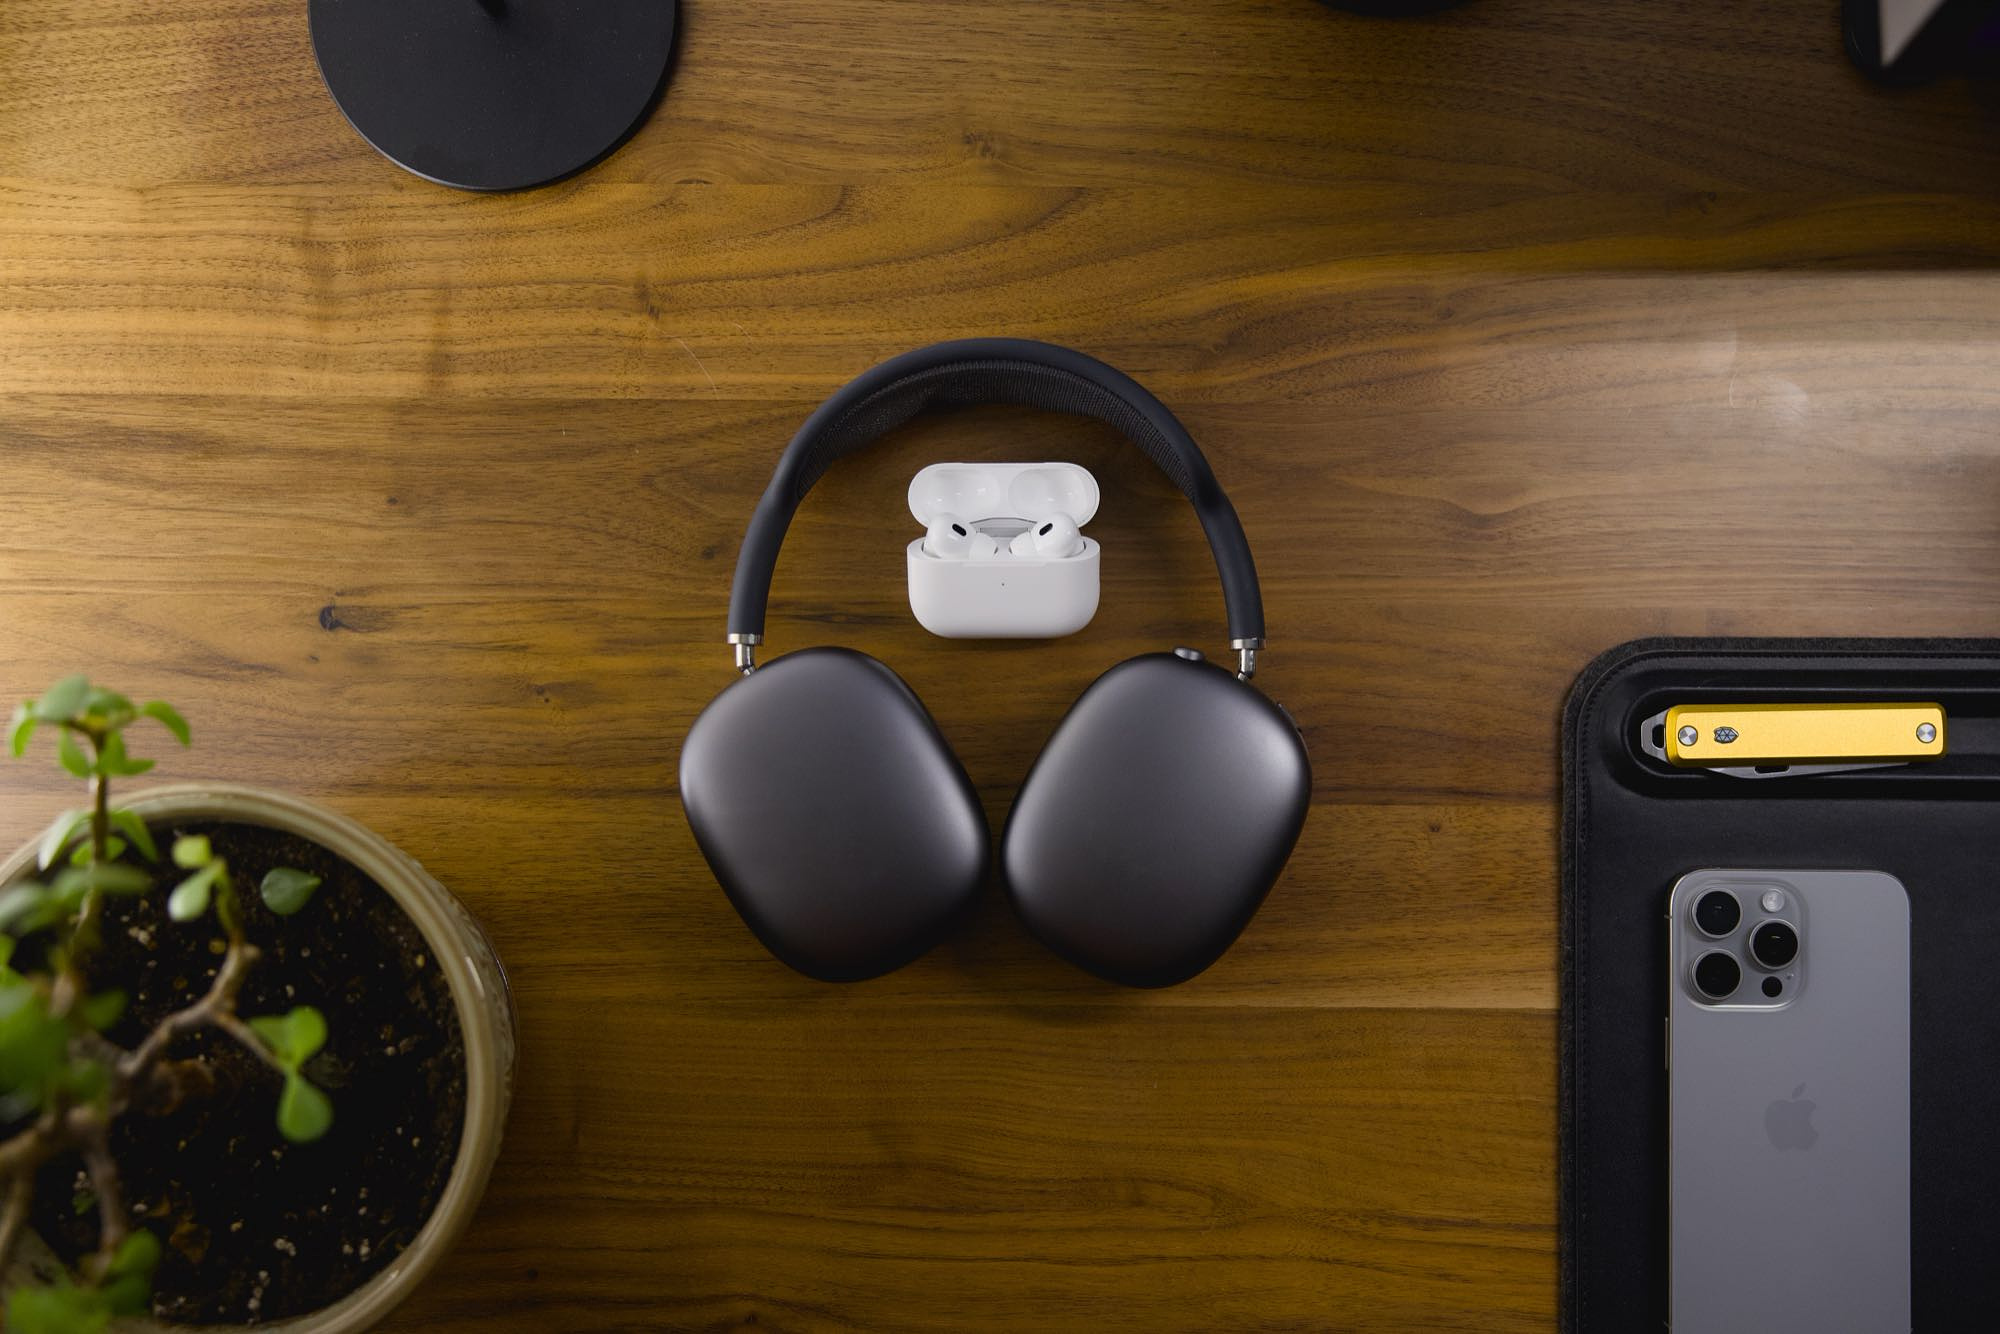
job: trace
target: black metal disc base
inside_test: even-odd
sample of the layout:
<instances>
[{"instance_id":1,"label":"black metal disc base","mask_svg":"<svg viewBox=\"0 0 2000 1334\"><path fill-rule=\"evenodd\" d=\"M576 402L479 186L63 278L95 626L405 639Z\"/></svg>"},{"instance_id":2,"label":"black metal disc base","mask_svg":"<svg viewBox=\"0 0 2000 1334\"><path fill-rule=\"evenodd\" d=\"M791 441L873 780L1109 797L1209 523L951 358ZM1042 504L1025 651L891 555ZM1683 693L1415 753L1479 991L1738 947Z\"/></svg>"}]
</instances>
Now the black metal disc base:
<instances>
[{"instance_id":1,"label":"black metal disc base","mask_svg":"<svg viewBox=\"0 0 2000 1334\"><path fill-rule=\"evenodd\" d=\"M1926 21L1891 64L1882 62L1880 46L1880 0L1843 0L1843 27L1845 43L1850 58L1866 75L1888 85L1913 85L1956 72L1984 75L2000 74L2000 0L1946 0Z\"/></svg>"},{"instance_id":2,"label":"black metal disc base","mask_svg":"<svg viewBox=\"0 0 2000 1334\"><path fill-rule=\"evenodd\" d=\"M391 161L433 182L468 190L507 192L547 184L581 171L614 151L643 123L663 91L672 65L679 0L308 0L309 23L317 64L334 101L363 138Z\"/></svg>"}]
</instances>

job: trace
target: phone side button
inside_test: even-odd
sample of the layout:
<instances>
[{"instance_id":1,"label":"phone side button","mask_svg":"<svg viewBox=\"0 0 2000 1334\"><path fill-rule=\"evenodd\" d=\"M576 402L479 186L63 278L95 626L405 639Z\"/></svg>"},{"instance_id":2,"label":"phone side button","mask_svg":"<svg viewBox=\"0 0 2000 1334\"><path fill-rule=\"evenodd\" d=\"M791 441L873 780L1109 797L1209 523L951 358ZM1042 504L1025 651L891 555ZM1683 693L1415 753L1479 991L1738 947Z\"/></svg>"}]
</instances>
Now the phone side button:
<instances>
[{"instance_id":1,"label":"phone side button","mask_svg":"<svg viewBox=\"0 0 2000 1334\"><path fill-rule=\"evenodd\" d=\"M1663 1068L1671 1072L1671 1016L1663 1019Z\"/></svg>"}]
</instances>

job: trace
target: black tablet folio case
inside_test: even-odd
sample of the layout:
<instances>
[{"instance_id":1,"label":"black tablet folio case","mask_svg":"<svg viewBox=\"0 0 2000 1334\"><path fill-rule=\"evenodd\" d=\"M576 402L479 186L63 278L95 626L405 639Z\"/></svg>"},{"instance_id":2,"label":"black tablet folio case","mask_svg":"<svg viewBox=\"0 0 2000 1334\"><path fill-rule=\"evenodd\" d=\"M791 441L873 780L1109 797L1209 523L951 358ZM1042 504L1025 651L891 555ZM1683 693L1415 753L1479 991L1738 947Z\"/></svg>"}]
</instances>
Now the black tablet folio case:
<instances>
[{"instance_id":1,"label":"black tablet folio case","mask_svg":"<svg viewBox=\"0 0 2000 1334\"><path fill-rule=\"evenodd\" d=\"M1913 1329L1925 1333L2000 1329L2000 640L1653 640L1631 642L1602 656L1579 677L1563 715L1563 786L1561 1190L1563 1329L1573 1334L1662 1330L1666 1316L1667 1244L1664 1034L1667 894L1681 874L1707 867L1878 869L1901 878L1911 899ZM1897 700L1941 703L1947 715L1947 755L1926 764L1815 776L1749 779L1672 768L1638 748L1640 723L1674 704L1818 701Z\"/></svg>"}]
</instances>

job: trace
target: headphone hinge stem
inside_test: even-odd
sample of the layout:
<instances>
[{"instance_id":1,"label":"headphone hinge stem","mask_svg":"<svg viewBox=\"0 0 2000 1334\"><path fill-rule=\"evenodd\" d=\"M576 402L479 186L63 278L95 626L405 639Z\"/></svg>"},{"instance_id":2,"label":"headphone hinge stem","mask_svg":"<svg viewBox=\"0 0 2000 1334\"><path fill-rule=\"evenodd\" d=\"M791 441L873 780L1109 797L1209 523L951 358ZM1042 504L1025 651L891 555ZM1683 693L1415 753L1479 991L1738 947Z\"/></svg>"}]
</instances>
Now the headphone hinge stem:
<instances>
[{"instance_id":1,"label":"headphone hinge stem","mask_svg":"<svg viewBox=\"0 0 2000 1334\"><path fill-rule=\"evenodd\" d=\"M756 671L755 653L756 646L762 643L762 636L758 634L744 634L732 633L726 636L726 642L733 646L735 670L746 676Z\"/></svg>"},{"instance_id":2,"label":"headphone hinge stem","mask_svg":"<svg viewBox=\"0 0 2000 1334\"><path fill-rule=\"evenodd\" d=\"M1238 654L1239 664L1238 679L1247 682L1255 675L1258 651L1263 647L1265 641L1261 638L1231 639L1230 645Z\"/></svg>"}]
</instances>

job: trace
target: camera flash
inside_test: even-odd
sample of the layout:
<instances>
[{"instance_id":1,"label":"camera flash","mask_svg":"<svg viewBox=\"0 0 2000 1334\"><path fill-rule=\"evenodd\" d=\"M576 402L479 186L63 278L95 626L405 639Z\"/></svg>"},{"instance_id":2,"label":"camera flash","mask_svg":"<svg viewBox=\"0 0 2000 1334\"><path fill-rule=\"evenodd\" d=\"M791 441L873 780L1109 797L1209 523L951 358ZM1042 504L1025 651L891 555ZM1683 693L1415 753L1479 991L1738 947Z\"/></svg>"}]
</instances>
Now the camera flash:
<instances>
[{"instance_id":1,"label":"camera flash","mask_svg":"<svg viewBox=\"0 0 2000 1334\"><path fill-rule=\"evenodd\" d=\"M1774 888L1765 890L1760 899L1761 907L1767 912L1776 913L1784 907L1785 900L1782 892Z\"/></svg>"}]
</instances>

